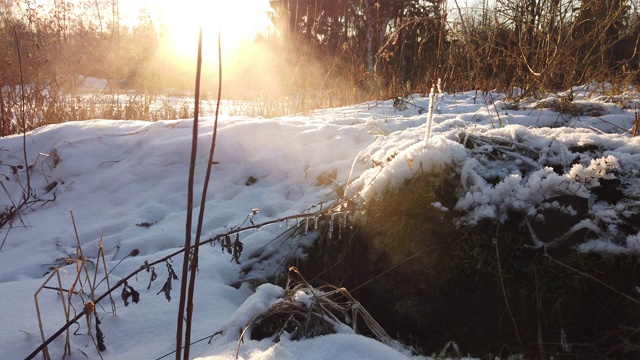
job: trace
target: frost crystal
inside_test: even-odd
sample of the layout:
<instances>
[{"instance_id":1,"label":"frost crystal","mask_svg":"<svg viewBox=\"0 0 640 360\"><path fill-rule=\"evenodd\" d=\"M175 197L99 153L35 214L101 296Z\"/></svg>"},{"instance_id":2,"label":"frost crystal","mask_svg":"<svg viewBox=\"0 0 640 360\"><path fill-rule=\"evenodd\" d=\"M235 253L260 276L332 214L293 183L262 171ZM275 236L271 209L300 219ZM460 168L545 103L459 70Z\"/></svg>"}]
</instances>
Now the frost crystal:
<instances>
[{"instance_id":1,"label":"frost crystal","mask_svg":"<svg viewBox=\"0 0 640 360\"><path fill-rule=\"evenodd\" d=\"M619 163L617 158L611 155L607 155L609 156L596 159L592 159L590 165L587 167L581 164L576 164L570 169L569 176L577 181L582 182L589 189L600 185L599 179L613 179L616 177L612 172L616 171L619 167Z\"/></svg>"},{"instance_id":2,"label":"frost crystal","mask_svg":"<svg viewBox=\"0 0 640 360\"><path fill-rule=\"evenodd\" d=\"M448 212L450 210L441 203L439 202L434 202L430 204L435 207L437 209L444 212Z\"/></svg>"},{"instance_id":3,"label":"frost crystal","mask_svg":"<svg viewBox=\"0 0 640 360\"><path fill-rule=\"evenodd\" d=\"M640 254L640 233L639 233L635 235L628 236L626 240L626 248L635 253Z\"/></svg>"}]
</instances>

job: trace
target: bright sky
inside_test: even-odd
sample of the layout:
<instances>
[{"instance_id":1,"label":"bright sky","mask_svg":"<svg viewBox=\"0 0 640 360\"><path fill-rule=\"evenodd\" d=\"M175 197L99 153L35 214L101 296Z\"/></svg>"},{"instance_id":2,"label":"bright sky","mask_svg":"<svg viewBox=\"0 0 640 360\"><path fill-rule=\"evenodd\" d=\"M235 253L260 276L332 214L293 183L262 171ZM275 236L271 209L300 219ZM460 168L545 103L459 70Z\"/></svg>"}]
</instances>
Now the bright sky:
<instances>
[{"instance_id":1,"label":"bright sky","mask_svg":"<svg viewBox=\"0 0 640 360\"><path fill-rule=\"evenodd\" d=\"M141 17L148 16L158 30L163 30L167 44L175 55L184 54L188 57L195 57L197 50L197 44L199 25L203 25L203 39L205 43L216 43L218 28L221 32L223 51L227 53L237 49L243 40L253 40L257 34L265 34L272 29L268 13L272 11L268 0L244 0L222 1L187 0L99 0L95 1L81 0L66 0L65 3L74 4L78 13L99 15L105 23L111 22L116 7L122 25L131 27L140 21ZM53 0L36 0L31 2L31 7L46 12L61 4ZM210 47L214 54L217 46L207 46L204 53Z\"/></svg>"},{"instance_id":2,"label":"bright sky","mask_svg":"<svg viewBox=\"0 0 640 360\"><path fill-rule=\"evenodd\" d=\"M164 31L168 42L168 46L178 53L195 55L197 48L197 44L199 25L203 24L203 42L212 44L217 38L217 32L220 28L224 51L236 50L243 40L253 40L257 34L263 34L269 32L270 24L268 14L271 10L268 0L203 1L199 0L138 0L130 2L121 2L120 7L121 16L124 22L133 22L137 20L141 9L146 8L153 23ZM216 46L210 46L215 50ZM207 50L205 46L205 54Z\"/></svg>"}]
</instances>

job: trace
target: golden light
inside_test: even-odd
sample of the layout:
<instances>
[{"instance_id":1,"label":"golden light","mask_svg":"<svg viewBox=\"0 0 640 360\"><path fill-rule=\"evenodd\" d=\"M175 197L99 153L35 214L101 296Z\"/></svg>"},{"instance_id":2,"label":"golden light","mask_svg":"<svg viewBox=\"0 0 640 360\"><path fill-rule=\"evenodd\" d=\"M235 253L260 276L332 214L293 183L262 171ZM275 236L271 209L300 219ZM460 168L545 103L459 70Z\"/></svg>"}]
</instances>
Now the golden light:
<instances>
[{"instance_id":1,"label":"golden light","mask_svg":"<svg viewBox=\"0 0 640 360\"><path fill-rule=\"evenodd\" d=\"M235 0L229 1L215 0L211 1L195 0L166 0L156 1L150 0L147 6L153 21L159 28L162 43L167 55L179 58L188 59L194 58L197 52L197 44L199 25L203 24L203 53L205 58L212 57L217 57L217 34L219 29L221 36L223 55L227 57L240 50L247 43L252 41L256 36L269 33L270 27L269 13L270 9L269 0Z\"/></svg>"}]
</instances>

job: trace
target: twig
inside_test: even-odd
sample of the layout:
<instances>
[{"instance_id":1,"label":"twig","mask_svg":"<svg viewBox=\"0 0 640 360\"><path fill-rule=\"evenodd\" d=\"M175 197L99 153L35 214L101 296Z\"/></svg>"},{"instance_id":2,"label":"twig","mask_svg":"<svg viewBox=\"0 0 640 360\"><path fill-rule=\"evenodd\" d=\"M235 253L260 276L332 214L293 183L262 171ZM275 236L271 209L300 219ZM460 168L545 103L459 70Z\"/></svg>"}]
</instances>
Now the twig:
<instances>
[{"instance_id":1,"label":"twig","mask_svg":"<svg viewBox=\"0 0 640 360\"><path fill-rule=\"evenodd\" d=\"M206 172L202 191L194 247L192 254L190 273L187 298L187 310L184 346L184 359L189 360L191 333L191 328L193 312L193 300L195 288L195 282L198 266L200 241L202 230L208 187L210 180L212 167L214 163L214 157L217 135L219 109L221 100L222 78L222 66L221 45L220 30L218 30L218 57L219 63L218 94L216 106L214 125ZM196 103L196 109L199 107Z\"/></svg>"},{"instance_id":2,"label":"twig","mask_svg":"<svg viewBox=\"0 0 640 360\"><path fill-rule=\"evenodd\" d=\"M71 290L59 287L46 286L42 286L43 289L54 290L61 292L67 292L67 293L71 291Z\"/></svg>"},{"instance_id":3,"label":"twig","mask_svg":"<svg viewBox=\"0 0 640 360\"><path fill-rule=\"evenodd\" d=\"M395 103L395 101L406 104L418 109L420 113L428 112L428 108L423 107L416 104L415 101L410 101L406 99L398 97L398 98L393 99Z\"/></svg>"},{"instance_id":4,"label":"twig","mask_svg":"<svg viewBox=\"0 0 640 360\"><path fill-rule=\"evenodd\" d=\"M314 217L324 215L333 211L342 206L342 203L338 203L323 210L311 213L298 214L267 221L262 223L255 223L249 226L232 229L225 233L219 234L200 243L200 246L213 243L225 237L256 229L290 220L301 219L308 217ZM114 286L109 288L105 293L95 298L93 302L97 305L101 301L122 285L128 280L137 275L142 271L146 271L150 267L165 262L170 259L185 252L186 248L182 248L164 257L152 262L146 262L137 269L128 275L120 279ZM33 359L39 353L66 330L84 316L83 311L71 319L56 332L44 341L41 345L25 358L25 360ZM72 288L70 291L74 291Z\"/></svg>"},{"instance_id":5,"label":"twig","mask_svg":"<svg viewBox=\"0 0 640 360\"><path fill-rule=\"evenodd\" d=\"M68 329L67 328L65 339L65 354L69 354L69 356L71 352L70 341L70 334ZM70 311L69 313L69 308L65 302L65 298L61 293L61 302L63 307L64 315L65 313L65 318L68 322ZM55 270L59 286L60 287L62 287L62 282L60 274L60 270L59 268ZM68 295L69 297L72 292L78 294L70 289Z\"/></svg>"},{"instance_id":6,"label":"twig","mask_svg":"<svg viewBox=\"0 0 640 360\"><path fill-rule=\"evenodd\" d=\"M514 326L515 334L516 338L521 350L523 350L523 344L519 332L518 327L513 314L510 307L504 284L500 262L499 250L498 243L498 238L496 237L493 241L495 245L496 253L496 260L498 268L498 272L501 288L508 312L512 322Z\"/></svg>"},{"instance_id":7,"label":"twig","mask_svg":"<svg viewBox=\"0 0 640 360\"><path fill-rule=\"evenodd\" d=\"M22 66L21 55L19 45L20 45L17 32L17 27L14 26L14 32L18 61L20 77L21 91L21 116L23 131L23 152L25 164L25 168L27 176L27 191L23 193L23 200L27 200L31 196L30 175L30 167L28 161L26 145L26 138L27 126L26 128L25 92L24 79Z\"/></svg>"},{"instance_id":8,"label":"twig","mask_svg":"<svg viewBox=\"0 0 640 360\"><path fill-rule=\"evenodd\" d=\"M82 283L82 278L80 275L84 270L85 274L85 279L91 291L90 293L90 297L93 301L94 293L93 295L94 288L91 281L88 269L86 265L86 259L83 253L74 217L73 213L70 209L70 214L72 221L77 243L77 255L79 255L80 264L78 267L78 261L75 262L78 275L77 279L80 285L81 289L85 286Z\"/></svg>"},{"instance_id":9,"label":"twig","mask_svg":"<svg viewBox=\"0 0 640 360\"><path fill-rule=\"evenodd\" d=\"M436 247L434 246L427 249L425 249L417 253L410 256L399 263L389 268L377 275L363 283L351 290L352 293L386 274L391 271L397 268L407 262L418 256L423 254L424 252L429 251L434 248Z\"/></svg>"},{"instance_id":10,"label":"twig","mask_svg":"<svg viewBox=\"0 0 640 360\"><path fill-rule=\"evenodd\" d=\"M220 335L221 333L222 332L217 332L213 334L200 339L190 343L189 345L193 345L201 342L208 339L212 339L215 335ZM157 358L156 360L160 360L165 358L175 353L175 350Z\"/></svg>"},{"instance_id":11,"label":"twig","mask_svg":"<svg viewBox=\"0 0 640 360\"><path fill-rule=\"evenodd\" d=\"M552 258L549 254L545 254L545 256L555 263L586 277L602 285L616 293L626 298L636 304L640 305L640 300L632 297L618 290L598 279L593 276L583 272L579 270Z\"/></svg>"},{"instance_id":12,"label":"twig","mask_svg":"<svg viewBox=\"0 0 640 360\"><path fill-rule=\"evenodd\" d=\"M457 0L454 0L459 15L462 28L464 45L467 47L467 57L466 61L468 80L468 85L470 89L472 82L471 61L470 54L472 54L468 33L465 21L460 7Z\"/></svg>"},{"instance_id":13,"label":"twig","mask_svg":"<svg viewBox=\"0 0 640 360\"><path fill-rule=\"evenodd\" d=\"M106 261L102 244L102 231L101 236L98 245L98 256L96 262L94 277L94 282L95 286L94 290L103 282L101 281L96 284L96 280L97 275L101 259L102 260L103 270L105 275L104 279L105 279L107 283L107 287L110 288L109 277L109 272L107 268ZM113 315L116 315L116 308L115 303L111 295L109 295L112 312ZM128 258L131 254L127 255ZM93 296L93 291L92 294Z\"/></svg>"},{"instance_id":14,"label":"twig","mask_svg":"<svg viewBox=\"0 0 640 360\"><path fill-rule=\"evenodd\" d=\"M191 149L191 153L188 183L187 206L185 242L181 283L181 287L177 320L176 333L176 360L180 360L183 343L183 318L185 315L185 308L186 306L187 316L190 322L190 315L187 315L193 310L186 305L187 297L187 279L189 264L189 257L191 253L191 234L193 211L194 181L197 150L198 124L201 74L202 60L202 25L200 23L198 44L197 65L194 104L195 102ZM185 359L188 359L188 347L185 345Z\"/></svg>"},{"instance_id":15,"label":"twig","mask_svg":"<svg viewBox=\"0 0 640 360\"><path fill-rule=\"evenodd\" d=\"M544 348L544 344L542 336L542 326L541 313L542 309L541 300L541 295L539 287L538 274L538 270L534 268L534 282L535 286L536 308L537 331L537 335L538 345L539 349L538 350L540 354L545 354Z\"/></svg>"},{"instance_id":16,"label":"twig","mask_svg":"<svg viewBox=\"0 0 640 360\"><path fill-rule=\"evenodd\" d=\"M46 344L43 325L40 309L38 298L39 292L43 289L45 285L54 275L54 274L58 272L57 268L54 273L53 271L46 280L44 284L35 292L34 297L35 304L38 320L41 337L43 342L44 346L42 347L43 357L48 360L50 357Z\"/></svg>"}]
</instances>

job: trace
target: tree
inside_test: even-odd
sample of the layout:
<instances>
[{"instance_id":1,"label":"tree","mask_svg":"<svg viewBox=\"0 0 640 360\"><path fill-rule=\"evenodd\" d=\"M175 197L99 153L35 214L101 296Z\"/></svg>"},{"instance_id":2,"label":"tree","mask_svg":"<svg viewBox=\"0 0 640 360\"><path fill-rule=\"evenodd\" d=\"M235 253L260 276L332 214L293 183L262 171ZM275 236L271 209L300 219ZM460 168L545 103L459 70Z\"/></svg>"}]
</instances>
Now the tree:
<instances>
[{"instance_id":1,"label":"tree","mask_svg":"<svg viewBox=\"0 0 640 360\"><path fill-rule=\"evenodd\" d=\"M393 83L403 83L419 77L427 76L427 67L439 68L437 61L442 61L441 52L445 32L444 0L437 0L275 0L270 3L275 10L275 22L279 24L286 24L286 34L291 42L298 42L300 48L307 48L323 57L332 58L339 57L348 48L352 56L347 60L361 64L357 67L366 73L367 85L376 88L384 88ZM432 71L431 76L438 76L438 71Z\"/></svg>"}]
</instances>

